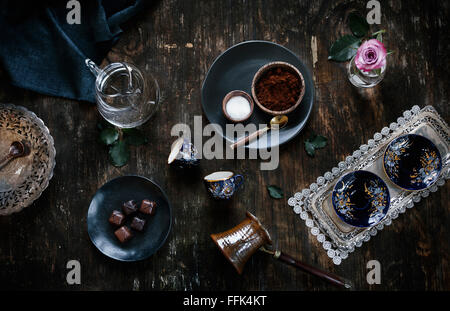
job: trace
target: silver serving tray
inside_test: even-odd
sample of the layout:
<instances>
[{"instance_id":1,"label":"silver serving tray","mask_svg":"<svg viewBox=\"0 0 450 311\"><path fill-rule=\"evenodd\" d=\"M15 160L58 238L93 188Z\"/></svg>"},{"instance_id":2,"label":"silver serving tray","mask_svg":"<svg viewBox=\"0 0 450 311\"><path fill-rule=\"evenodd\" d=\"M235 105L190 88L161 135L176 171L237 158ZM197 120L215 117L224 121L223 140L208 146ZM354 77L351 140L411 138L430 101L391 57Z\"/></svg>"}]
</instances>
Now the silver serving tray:
<instances>
[{"instance_id":1,"label":"silver serving tray","mask_svg":"<svg viewBox=\"0 0 450 311\"><path fill-rule=\"evenodd\" d=\"M25 156L14 160L5 167L0 170L0 216L7 215L18 212L30 205L38 198L47 187L54 172L56 152L53 139L44 123L36 114L21 106L0 103L0 155L7 154L10 145L12 141L25 141L30 152Z\"/></svg>"},{"instance_id":2,"label":"silver serving tray","mask_svg":"<svg viewBox=\"0 0 450 311\"><path fill-rule=\"evenodd\" d=\"M397 217L422 199L428 197L430 193L438 190L438 186L444 185L450 174L450 128L432 106L427 106L422 109L418 106L413 106L411 110L406 111L393 123L374 134L374 137L355 151L330 171L321 176L307 188L294 194L287 202L311 230L311 234L315 236L334 263L338 266L357 247L368 241L386 226L390 225ZM436 182L428 188L420 191L406 191L393 184L386 175L383 168L383 154L388 144L397 137L408 133L413 133L425 136L433 142L440 151L443 161L443 168ZM345 223L336 215L331 202L331 195L334 187L340 176L356 170L365 170L373 172L382 178L387 185L390 193L390 207L386 216L376 226L365 228L356 228Z\"/></svg>"}]
</instances>

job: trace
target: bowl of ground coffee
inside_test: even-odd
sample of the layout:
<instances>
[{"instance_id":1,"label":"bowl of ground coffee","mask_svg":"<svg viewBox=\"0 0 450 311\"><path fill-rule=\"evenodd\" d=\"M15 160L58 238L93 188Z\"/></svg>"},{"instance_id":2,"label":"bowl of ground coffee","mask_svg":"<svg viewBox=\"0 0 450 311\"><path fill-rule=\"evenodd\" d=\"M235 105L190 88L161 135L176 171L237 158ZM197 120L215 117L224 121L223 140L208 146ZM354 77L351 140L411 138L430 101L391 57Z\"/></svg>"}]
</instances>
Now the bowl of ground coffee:
<instances>
[{"instance_id":1,"label":"bowl of ground coffee","mask_svg":"<svg viewBox=\"0 0 450 311\"><path fill-rule=\"evenodd\" d=\"M251 91L255 102L263 111L272 115L281 115L290 113L299 106L305 93L305 84L304 79L301 73L297 68L290 64L285 62L272 62L265 65L258 70L253 78Z\"/></svg>"}]
</instances>

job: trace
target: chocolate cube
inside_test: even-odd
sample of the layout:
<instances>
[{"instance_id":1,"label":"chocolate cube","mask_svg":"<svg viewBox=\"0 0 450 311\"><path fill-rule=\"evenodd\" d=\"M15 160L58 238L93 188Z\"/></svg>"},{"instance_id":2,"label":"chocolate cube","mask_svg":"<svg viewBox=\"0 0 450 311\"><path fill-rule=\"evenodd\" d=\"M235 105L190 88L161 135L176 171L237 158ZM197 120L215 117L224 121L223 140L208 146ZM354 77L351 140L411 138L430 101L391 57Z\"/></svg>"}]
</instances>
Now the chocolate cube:
<instances>
[{"instance_id":1,"label":"chocolate cube","mask_svg":"<svg viewBox=\"0 0 450 311\"><path fill-rule=\"evenodd\" d=\"M143 231L146 222L147 221L138 217L134 217L131 224L131 228L137 231Z\"/></svg>"},{"instance_id":2,"label":"chocolate cube","mask_svg":"<svg viewBox=\"0 0 450 311\"><path fill-rule=\"evenodd\" d=\"M125 202L122 206L122 210L127 216L137 211L138 208L136 202L132 200Z\"/></svg>"},{"instance_id":3,"label":"chocolate cube","mask_svg":"<svg viewBox=\"0 0 450 311\"><path fill-rule=\"evenodd\" d=\"M125 215L121 212L117 210L114 210L111 215L109 219L109 222L114 225L119 226L123 225L123 224L125 221Z\"/></svg>"},{"instance_id":4,"label":"chocolate cube","mask_svg":"<svg viewBox=\"0 0 450 311\"><path fill-rule=\"evenodd\" d=\"M145 214L152 215L156 212L156 202L145 199L144 199L141 204L139 211Z\"/></svg>"},{"instance_id":5,"label":"chocolate cube","mask_svg":"<svg viewBox=\"0 0 450 311\"><path fill-rule=\"evenodd\" d=\"M114 232L115 235L120 242L123 243L127 242L129 240L133 237L133 235L128 227L124 226L122 226Z\"/></svg>"}]
</instances>

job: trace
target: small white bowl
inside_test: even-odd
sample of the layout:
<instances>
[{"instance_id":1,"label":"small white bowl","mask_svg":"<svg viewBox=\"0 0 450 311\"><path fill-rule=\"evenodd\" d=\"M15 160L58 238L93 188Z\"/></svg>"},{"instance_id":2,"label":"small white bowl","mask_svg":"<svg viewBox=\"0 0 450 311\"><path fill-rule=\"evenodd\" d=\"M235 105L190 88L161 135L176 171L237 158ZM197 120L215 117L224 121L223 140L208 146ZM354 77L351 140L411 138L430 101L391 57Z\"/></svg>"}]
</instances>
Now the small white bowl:
<instances>
[{"instance_id":1,"label":"small white bowl","mask_svg":"<svg viewBox=\"0 0 450 311\"><path fill-rule=\"evenodd\" d=\"M222 107L223 112L225 116L229 121L234 122L241 122L245 121L252 115L254 107L254 103L252 97L247 93L241 90L233 90L226 95L223 100ZM226 107L227 104L230 99L236 96L241 96L247 99L250 105L250 111L248 115L241 119L235 119L231 118L227 112Z\"/></svg>"}]
</instances>

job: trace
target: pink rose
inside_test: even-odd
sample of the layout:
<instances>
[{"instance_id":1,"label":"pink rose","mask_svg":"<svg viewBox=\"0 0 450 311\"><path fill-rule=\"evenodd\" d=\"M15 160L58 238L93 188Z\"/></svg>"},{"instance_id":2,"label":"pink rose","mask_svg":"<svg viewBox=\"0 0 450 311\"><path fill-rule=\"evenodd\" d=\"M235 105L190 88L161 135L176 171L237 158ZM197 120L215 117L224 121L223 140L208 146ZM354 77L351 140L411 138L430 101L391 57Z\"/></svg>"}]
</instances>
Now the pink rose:
<instances>
[{"instance_id":1,"label":"pink rose","mask_svg":"<svg viewBox=\"0 0 450 311\"><path fill-rule=\"evenodd\" d=\"M367 72L380 68L386 65L386 58L387 52L382 42L375 39L371 39L366 41L358 48L355 59L355 64L358 69Z\"/></svg>"}]
</instances>

